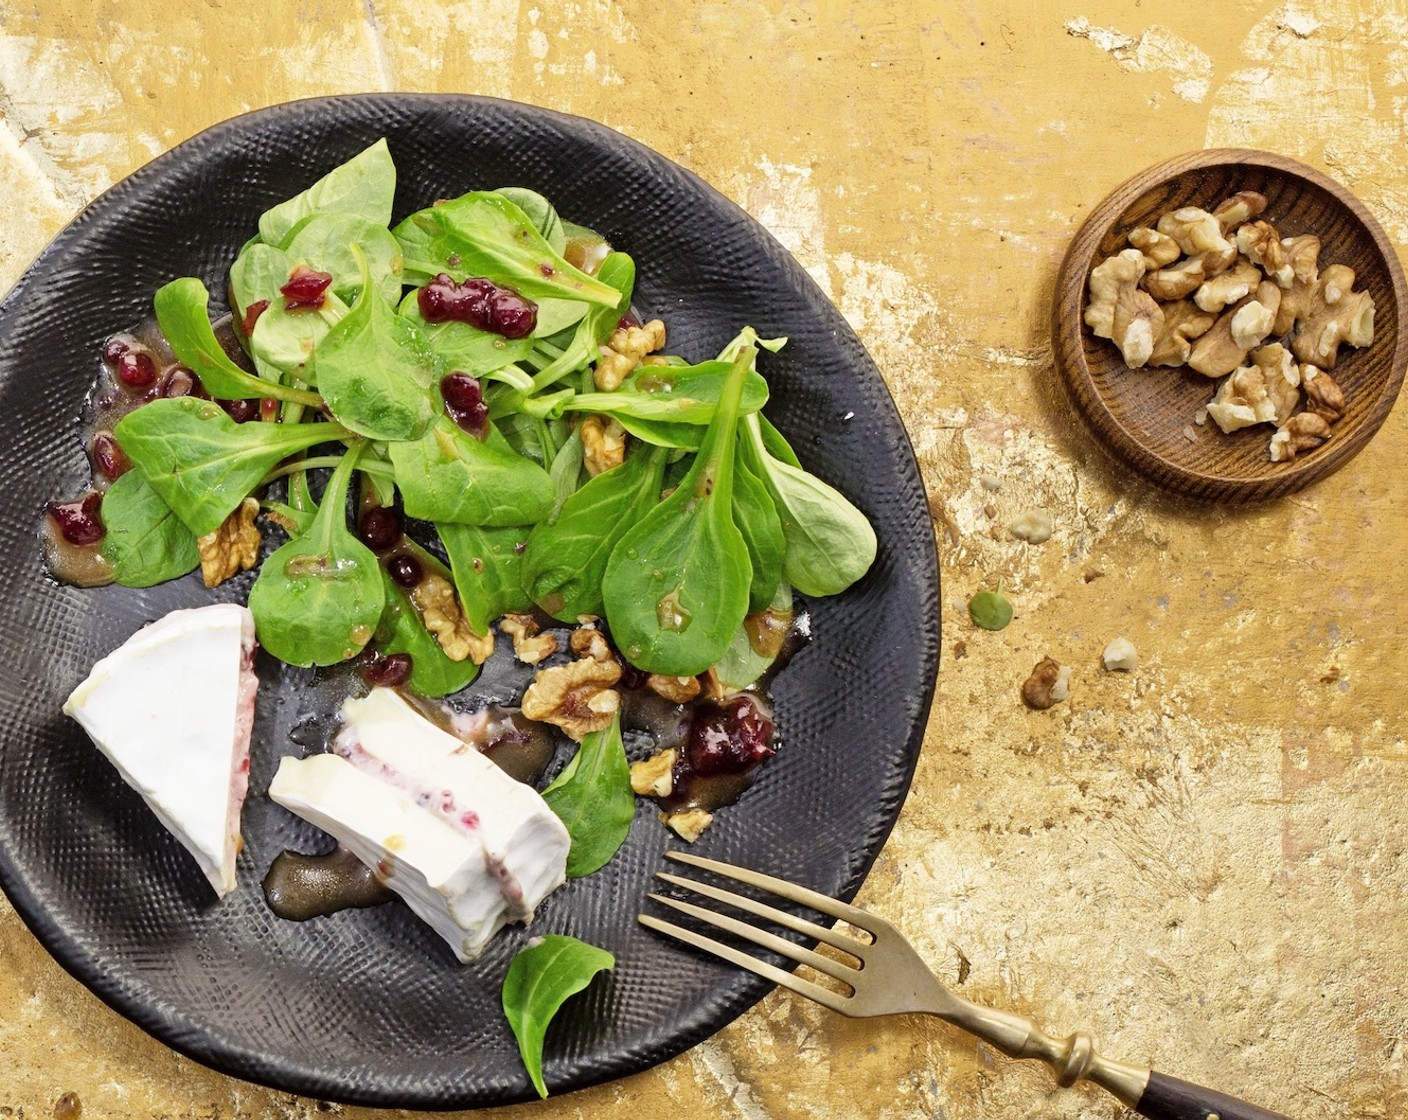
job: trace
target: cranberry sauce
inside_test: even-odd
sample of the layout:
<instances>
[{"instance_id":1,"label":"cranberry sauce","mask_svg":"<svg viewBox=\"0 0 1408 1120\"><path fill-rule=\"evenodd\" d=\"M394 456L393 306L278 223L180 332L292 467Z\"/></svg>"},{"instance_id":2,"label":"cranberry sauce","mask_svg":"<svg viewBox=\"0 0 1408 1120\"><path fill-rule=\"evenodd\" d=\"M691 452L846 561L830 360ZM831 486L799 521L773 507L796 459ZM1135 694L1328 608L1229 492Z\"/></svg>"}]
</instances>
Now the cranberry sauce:
<instances>
[{"instance_id":1,"label":"cranberry sauce","mask_svg":"<svg viewBox=\"0 0 1408 1120\"><path fill-rule=\"evenodd\" d=\"M751 784L760 765L775 753L774 723L764 701L754 694L739 694L720 701L696 702L685 741L672 770L673 790L661 803L670 809L700 808L713 811L736 800Z\"/></svg>"},{"instance_id":2,"label":"cranberry sauce","mask_svg":"<svg viewBox=\"0 0 1408 1120\"><path fill-rule=\"evenodd\" d=\"M280 294L284 297L286 310L292 311L301 309L311 311L319 309L324 305L327 291L334 277L329 273L314 270L305 265L298 265L285 284L280 287Z\"/></svg>"},{"instance_id":3,"label":"cranberry sauce","mask_svg":"<svg viewBox=\"0 0 1408 1120\"><path fill-rule=\"evenodd\" d=\"M489 408L483 397L481 385L477 380L462 372L453 372L443 377L440 383L441 393L448 415L460 428L481 441L488 437Z\"/></svg>"},{"instance_id":4,"label":"cranberry sauce","mask_svg":"<svg viewBox=\"0 0 1408 1120\"><path fill-rule=\"evenodd\" d=\"M510 288L501 287L486 279L471 277L457 284L448 274L442 273L418 291L417 302L422 316L429 323L460 321L511 340L527 337L537 326L537 306Z\"/></svg>"},{"instance_id":5,"label":"cranberry sauce","mask_svg":"<svg viewBox=\"0 0 1408 1120\"><path fill-rule=\"evenodd\" d=\"M379 880L374 870L361 862L351 851L339 845L331 852L313 856L285 850L274 859L262 884L266 902L272 912L286 920L301 921L347 909L381 905L397 896Z\"/></svg>"}]
</instances>

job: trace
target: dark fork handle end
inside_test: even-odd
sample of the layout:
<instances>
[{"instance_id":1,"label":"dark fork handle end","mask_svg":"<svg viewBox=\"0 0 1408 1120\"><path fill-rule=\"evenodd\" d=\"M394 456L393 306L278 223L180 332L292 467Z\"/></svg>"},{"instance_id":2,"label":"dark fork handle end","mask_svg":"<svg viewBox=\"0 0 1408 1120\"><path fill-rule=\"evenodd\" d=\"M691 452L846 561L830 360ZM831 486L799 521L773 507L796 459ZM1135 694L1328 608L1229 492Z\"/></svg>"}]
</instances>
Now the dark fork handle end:
<instances>
[{"instance_id":1,"label":"dark fork handle end","mask_svg":"<svg viewBox=\"0 0 1408 1120\"><path fill-rule=\"evenodd\" d=\"M1135 1107L1136 1112L1150 1120L1289 1120L1282 1115L1204 1087L1151 1070L1148 1085Z\"/></svg>"}]
</instances>

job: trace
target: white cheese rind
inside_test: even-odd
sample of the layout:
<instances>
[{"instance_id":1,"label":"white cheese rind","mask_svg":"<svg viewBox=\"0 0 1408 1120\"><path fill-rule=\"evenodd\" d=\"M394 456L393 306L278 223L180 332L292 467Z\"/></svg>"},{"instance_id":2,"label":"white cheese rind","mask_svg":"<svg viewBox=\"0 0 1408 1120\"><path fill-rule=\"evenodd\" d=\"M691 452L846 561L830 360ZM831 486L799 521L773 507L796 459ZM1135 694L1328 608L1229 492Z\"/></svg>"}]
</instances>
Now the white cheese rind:
<instances>
[{"instance_id":1,"label":"white cheese rind","mask_svg":"<svg viewBox=\"0 0 1408 1120\"><path fill-rule=\"evenodd\" d=\"M564 881L569 838L565 828L534 789L509 777L481 753L426 720L392 690L376 689L365 699L348 701L343 709L344 726L332 754L283 759L269 791L271 799L329 833L365 863L450 945L461 963L476 958L495 933L510 921L528 920L541 900Z\"/></svg>"},{"instance_id":2,"label":"white cheese rind","mask_svg":"<svg viewBox=\"0 0 1408 1120\"><path fill-rule=\"evenodd\" d=\"M249 665L254 647L254 624L247 608L234 604L216 604L196 609L175 611L143 628L98 663L64 703L64 713L74 718L168 829L186 847L221 898L234 888L240 813L248 780L248 746L257 682Z\"/></svg>"}]
</instances>

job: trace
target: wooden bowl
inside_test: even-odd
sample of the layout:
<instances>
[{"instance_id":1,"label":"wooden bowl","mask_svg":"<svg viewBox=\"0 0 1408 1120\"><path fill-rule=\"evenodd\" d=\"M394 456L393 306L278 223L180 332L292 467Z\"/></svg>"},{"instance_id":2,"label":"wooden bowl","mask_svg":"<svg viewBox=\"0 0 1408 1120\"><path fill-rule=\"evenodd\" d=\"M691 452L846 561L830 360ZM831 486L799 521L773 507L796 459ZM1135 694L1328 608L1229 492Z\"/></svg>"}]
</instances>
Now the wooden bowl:
<instances>
[{"instance_id":1,"label":"wooden bowl","mask_svg":"<svg viewBox=\"0 0 1408 1120\"><path fill-rule=\"evenodd\" d=\"M1288 157L1253 150L1223 149L1186 154L1150 168L1121 185L1094 208L1069 247L1059 273L1053 307L1053 350L1058 368L1078 412L1101 443L1121 461L1164 489L1204 500L1247 502L1281 497L1335 471L1359 452L1384 422L1399 391L1408 358L1408 304L1402 267L1382 228L1357 199L1327 176ZM1368 348L1342 348L1333 376L1343 389L1348 408L1326 443L1289 461L1271 462L1267 447L1273 428L1264 423L1226 435L1211 420L1196 426L1194 415L1211 400L1219 382L1186 368L1128 368L1113 341L1095 336L1083 321L1089 274L1099 262L1127 247L1126 234L1135 227L1155 224L1162 214L1189 204L1211 210L1223 199L1241 190L1257 191L1269 199L1263 217L1284 237L1312 232L1321 239L1320 269L1337 262L1356 270L1356 290L1367 287L1375 303L1374 338Z\"/></svg>"}]
</instances>

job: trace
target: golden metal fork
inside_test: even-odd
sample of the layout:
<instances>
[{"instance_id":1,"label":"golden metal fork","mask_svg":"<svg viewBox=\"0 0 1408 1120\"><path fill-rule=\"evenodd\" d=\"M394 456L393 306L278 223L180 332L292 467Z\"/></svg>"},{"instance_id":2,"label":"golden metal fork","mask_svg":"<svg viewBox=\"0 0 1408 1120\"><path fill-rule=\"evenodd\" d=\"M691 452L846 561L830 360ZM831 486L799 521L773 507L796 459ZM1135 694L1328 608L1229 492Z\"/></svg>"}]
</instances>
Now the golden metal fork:
<instances>
[{"instance_id":1,"label":"golden metal fork","mask_svg":"<svg viewBox=\"0 0 1408 1120\"><path fill-rule=\"evenodd\" d=\"M1040 1059L1052 1067L1062 1087L1084 1079L1101 1086L1149 1120L1287 1120L1283 1116L1213 1090L1144 1068L1112 1061L1097 1054L1091 1035L1080 1031L1058 1041L1021 1016L975 1004L949 992L892 924L863 910L768 875L686 853L666 852L669 859L754 887L846 923L870 935L867 943L712 884L663 872L656 873L665 882L823 942L858 960L858 967L821 954L746 922L681 899L653 893L647 897L717 928L810 967L850 988L849 996L797 976L723 942L644 913L640 923L745 968L837 1012L856 1018L907 1012L934 1015L973 1034L1013 1058Z\"/></svg>"}]
</instances>

